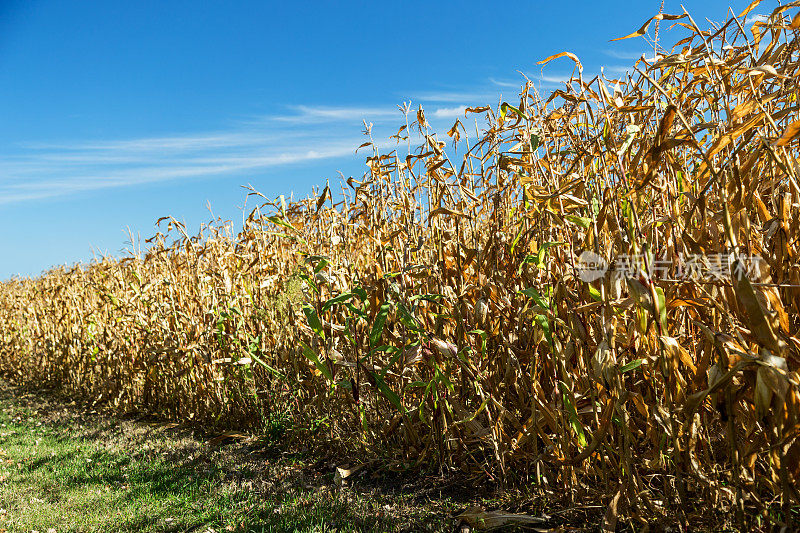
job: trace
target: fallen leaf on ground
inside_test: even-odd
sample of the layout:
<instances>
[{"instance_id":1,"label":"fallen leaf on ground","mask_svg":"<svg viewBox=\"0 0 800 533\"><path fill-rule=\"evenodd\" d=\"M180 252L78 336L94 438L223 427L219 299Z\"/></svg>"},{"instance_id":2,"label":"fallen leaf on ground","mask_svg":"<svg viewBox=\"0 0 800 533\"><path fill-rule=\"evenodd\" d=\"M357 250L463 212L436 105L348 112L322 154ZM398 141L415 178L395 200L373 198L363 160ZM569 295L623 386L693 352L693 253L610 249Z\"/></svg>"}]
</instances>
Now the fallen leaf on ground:
<instances>
[{"instance_id":1,"label":"fallen leaf on ground","mask_svg":"<svg viewBox=\"0 0 800 533\"><path fill-rule=\"evenodd\" d=\"M548 521L544 518L521 514L507 513L500 511L485 511L479 507L475 506L455 517L477 529L488 530L513 525L542 525Z\"/></svg>"}]
</instances>

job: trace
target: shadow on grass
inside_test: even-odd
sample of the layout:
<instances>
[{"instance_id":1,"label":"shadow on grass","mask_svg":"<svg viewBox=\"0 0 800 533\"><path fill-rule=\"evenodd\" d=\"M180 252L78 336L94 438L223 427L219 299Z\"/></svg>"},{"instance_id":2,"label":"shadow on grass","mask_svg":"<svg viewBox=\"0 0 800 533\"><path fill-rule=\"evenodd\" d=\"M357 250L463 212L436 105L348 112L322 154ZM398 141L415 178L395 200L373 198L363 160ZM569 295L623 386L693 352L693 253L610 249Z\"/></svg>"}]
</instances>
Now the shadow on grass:
<instances>
[{"instance_id":1,"label":"shadow on grass","mask_svg":"<svg viewBox=\"0 0 800 533\"><path fill-rule=\"evenodd\" d=\"M252 451L243 446L225 453L218 449L198 453L198 446L175 446L161 435L156 451L167 448L169 457L135 448L120 450L105 450L109 440L107 432L88 432L77 441L60 432L70 433L70 424L48 426L44 437L36 437L36 428L19 424L15 434L4 438L3 445L11 444L14 450L24 450L36 443L38 456L21 464L8 490L16 491L15 499L19 508L32 499L51 506L56 504L67 513L86 512L85 522L76 518L71 522L92 531L205 531L211 528L217 531L316 531L384 531L398 529L396 523L381 517L365 515L328 487L305 486L300 467L280 464L280 460L254 460ZM51 518L41 517L29 525L38 527L50 527L63 517L56 514ZM103 509L98 518L89 518L89 511ZM278 482L270 481L270 476L279 476L282 470L285 476Z\"/></svg>"},{"instance_id":2,"label":"shadow on grass","mask_svg":"<svg viewBox=\"0 0 800 533\"><path fill-rule=\"evenodd\" d=\"M416 507L414 519L407 515L406 501L415 499L398 485L383 493L366 482L364 489L338 489L333 483L333 469L328 459L288 450L282 442L282 432L274 432L257 439L199 441L197 429L107 416L92 411L90 407L65 404L64 399L52 393L15 389L0 382L0 420L9 427L0 432L0 449L9 451L16 462L7 468L8 482L0 482L0 506L9 510L9 524L22 530L113 531L238 531L242 532L299 531L450 531L453 523L443 514Z\"/></svg>"}]
</instances>

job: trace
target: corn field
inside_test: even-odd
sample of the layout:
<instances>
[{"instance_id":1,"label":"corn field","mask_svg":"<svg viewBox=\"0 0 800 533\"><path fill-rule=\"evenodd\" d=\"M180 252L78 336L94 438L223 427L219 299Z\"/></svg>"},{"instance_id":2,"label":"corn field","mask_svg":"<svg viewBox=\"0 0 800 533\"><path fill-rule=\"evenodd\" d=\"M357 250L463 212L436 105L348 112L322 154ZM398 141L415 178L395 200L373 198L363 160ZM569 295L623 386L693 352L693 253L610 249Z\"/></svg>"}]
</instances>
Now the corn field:
<instances>
[{"instance_id":1,"label":"corn field","mask_svg":"<svg viewBox=\"0 0 800 533\"><path fill-rule=\"evenodd\" d=\"M528 81L513 101L468 109L446 134L432 132L422 109L403 108L392 148L366 137L367 169L361 178L323 187L301 201L270 200L251 188L247 202L257 202L238 233L225 222L209 223L195 235L170 216L158 221L159 233L123 257L53 269L34 279L11 279L0 286L0 372L18 381L52 384L123 411L146 409L165 417L210 425L260 428L283 415L312 439L375 456L394 469L433 468L511 486L522 482L553 498L571 502L599 502L635 520L709 515L712 507L748 528L798 524L800 504L800 248L799 1L776 8L766 20L743 26L756 1L742 14L702 30L688 13L656 16L627 38L640 37L659 22L684 36L669 50L639 60L623 78L585 77L579 58L566 52L545 59L575 66L566 86L543 98Z\"/></svg>"}]
</instances>

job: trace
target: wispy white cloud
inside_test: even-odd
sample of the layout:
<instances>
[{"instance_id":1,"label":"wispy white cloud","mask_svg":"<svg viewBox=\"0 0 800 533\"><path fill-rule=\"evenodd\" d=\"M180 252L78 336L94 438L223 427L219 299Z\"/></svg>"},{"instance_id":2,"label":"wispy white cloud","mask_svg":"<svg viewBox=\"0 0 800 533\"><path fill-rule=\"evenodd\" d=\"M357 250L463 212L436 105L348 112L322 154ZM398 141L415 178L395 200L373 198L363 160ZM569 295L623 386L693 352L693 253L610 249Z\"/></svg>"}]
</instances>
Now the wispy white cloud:
<instances>
[{"instance_id":1,"label":"wispy white cloud","mask_svg":"<svg viewBox=\"0 0 800 533\"><path fill-rule=\"evenodd\" d=\"M604 54L617 59L630 60L635 60L640 58L646 52L642 51L637 52L635 51L629 51L619 50L607 49L602 51Z\"/></svg>"},{"instance_id":2,"label":"wispy white cloud","mask_svg":"<svg viewBox=\"0 0 800 533\"><path fill-rule=\"evenodd\" d=\"M259 118L250 122L235 124L224 131L110 140L83 140L47 143L24 143L0 150L0 204L63 196L93 190L125 187L172 180L230 176L259 172L276 166L339 158L354 157L354 149L364 141L359 124L362 118L388 120L392 117L400 118L399 110L391 107L324 107L298 106L289 109L289 113Z\"/></svg>"},{"instance_id":3,"label":"wispy white cloud","mask_svg":"<svg viewBox=\"0 0 800 533\"><path fill-rule=\"evenodd\" d=\"M563 88L565 83L569 81L573 74L571 74L556 72L549 72L545 70L541 70L529 75L529 79L538 87L546 90L550 89ZM577 71L575 75L577 76Z\"/></svg>"},{"instance_id":4,"label":"wispy white cloud","mask_svg":"<svg viewBox=\"0 0 800 533\"><path fill-rule=\"evenodd\" d=\"M276 166L352 155L354 151L354 142L342 142L312 150L296 149L277 152L269 149L238 155L223 155L196 158L184 157L166 162L143 159L137 166L123 168L103 168L102 164L88 165L78 172L62 171L62 177L48 178L41 177L59 170L56 166L44 164L37 165L32 161L26 170L28 175L39 176L39 179L27 180L3 179L0 183L0 205L26 200L50 198L92 190L115 188L181 179L223 175L244 171L252 171ZM5 170L5 161L0 160L0 169Z\"/></svg>"},{"instance_id":5,"label":"wispy white cloud","mask_svg":"<svg viewBox=\"0 0 800 533\"><path fill-rule=\"evenodd\" d=\"M79 140L64 142L28 142L0 150L0 204L59 197L94 190L117 188L176 180L249 175L282 165L310 163L315 161L351 158L360 159L354 149L364 142L360 124L364 119L388 131L403 122L401 112L393 105L368 107L358 106L296 106L288 108L288 112L260 117L235 124L223 131L110 140ZM464 113L465 105L443 106L430 105L427 115L435 130L451 124L445 122ZM395 144L381 139L384 132L378 131L375 137L382 150Z\"/></svg>"},{"instance_id":6,"label":"wispy white cloud","mask_svg":"<svg viewBox=\"0 0 800 533\"><path fill-rule=\"evenodd\" d=\"M512 88L519 89L525 83L500 80L494 79L496 78L489 77L488 80L495 85L502 87Z\"/></svg>"},{"instance_id":7,"label":"wispy white cloud","mask_svg":"<svg viewBox=\"0 0 800 533\"><path fill-rule=\"evenodd\" d=\"M543 74L537 77L541 81L548 83L555 84L562 84L566 82L570 79L571 75L547 75Z\"/></svg>"},{"instance_id":8,"label":"wispy white cloud","mask_svg":"<svg viewBox=\"0 0 800 533\"><path fill-rule=\"evenodd\" d=\"M122 153L151 152L156 150L164 153L190 151L200 151L246 145L256 145L275 140L275 134L239 131L165 137L139 138L134 139L107 141L83 141L64 143L22 143L23 147L36 150L60 150L66 153L90 151L102 151Z\"/></svg>"},{"instance_id":9,"label":"wispy white cloud","mask_svg":"<svg viewBox=\"0 0 800 533\"><path fill-rule=\"evenodd\" d=\"M405 120L397 105L389 103L383 105L287 105L282 111L242 119L216 131L195 131L165 135L108 139L75 139L53 142L21 142L17 145L0 147L0 205L32 200L62 197L95 190L138 186L167 181L230 177L250 180L254 176L281 165L296 165L323 160L362 160L363 154L355 155L355 149L364 142L362 121L374 124L373 136L383 150L397 144L386 140ZM412 110L420 104L425 107L428 120L435 130L447 131L454 119L463 116L467 104L476 106L496 103L501 95L498 87L520 88L522 83L492 79L475 90L449 90L412 93ZM408 95L397 94L397 103L410 99Z\"/></svg>"},{"instance_id":10,"label":"wispy white cloud","mask_svg":"<svg viewBox=\"0 0 800 533\"><path fill-rule=\"evenodd\" d=\"M440 92L424 92L416 94L414 100L424 103L428 102L451 103L471 102L475 105L479 105L483 103L487 103L498 98L498 95L488 92L471 92L444 91Z\"/></svg>"},{"instance_id":11,"label":"wispy white cloud","mask_svg":"<svg viewBox=\"0 0 800 533\"><path fill-rule=\"evenodd\" d=\"M363 121L361 120L373 121L379 119L399 116L399 111L390 107L334 107L297 105L289 107L295 113L287 115L267 117L267 120L273 120L296 124L306 124L323 122L344 121Z\"/></svg>"},{"instance_id":12,"label":"wispy white cloud","mask_svg":"<svg viewBox=\"0 0 800 533\"><path fill-rule=\"evenodd\" d=\"M769 19L767 15L759 14L754 14L747 17L744 24L747 25L751 25L755 23L756 22L765 22Z\"/></svg>"},{"instance_id":13,"label":"wispy white cloud","mask_svg":"<svg viewBox=\"0 0 800 533\"><path fill-rule=\"evenodd\" d=\"M604 65L603 68L603 72L611 74L624 74L628 72L632 72L633 70L632 66L628 65Z\"/></svg>"},{"instance_id":14,"label":"wispy white cloud","mask_svg":"<svg viewBox=\"0 0 800 533\"><path fill-rule=\"evenodd\" d=\"M459 117L463 117L465 112L466 106L462 105L462 106L449 107L445 108L436 108L432 113L432 117L444 119L450 119Z\"/></svg>"},{"instance_id":15,"label":"wispy white cloud","mask_svg":"<svg viewBox=\"0 0 800 533\"><path fill-rule=\"evenodd\" d=\"M649 49L638 52L628 51L603 50L604 54L617 59L626 60L630 60L631 64L644 56L645 61L652 62L661 58L661 55L656 55L652 49Z\"/></svg>"},{"instance_id":16,"label":"wispy white cloud","mask_svg":"<svg viewBox=\"0 0 800 533\"><path fill-rule=\"evenodd\" d=\"M0 205L25 200L49 198L93 190L115 188L181 179L215 176L222 176L236 172L251 171L282 165L348 156L353 154L355 146L351 143L343 143L339 146L328 146L314 150L298 150L279 153L267 152L260 154L256 153L238 156L224 156L177 160L169 163L143 163L130 168L116 169L91 168L87 166L84 172L71 172L64 176L55 179L13 180L3 180L0 184ZM27 173L40 176L58 170L50 166L36 166L32 164Z\"/></svg>"}]
</instances>

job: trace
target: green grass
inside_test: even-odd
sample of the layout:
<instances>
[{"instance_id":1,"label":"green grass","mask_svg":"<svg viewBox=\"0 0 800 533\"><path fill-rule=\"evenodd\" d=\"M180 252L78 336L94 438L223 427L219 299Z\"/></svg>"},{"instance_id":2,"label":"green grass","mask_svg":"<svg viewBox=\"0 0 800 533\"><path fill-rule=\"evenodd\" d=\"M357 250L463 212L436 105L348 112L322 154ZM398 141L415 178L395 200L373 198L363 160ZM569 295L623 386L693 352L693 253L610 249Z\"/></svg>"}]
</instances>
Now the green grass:
<instances>
[{"instance_id":1,"label":"green grass","mask_svg":"<svg viewBox=\"0 0 800 533\"><path fill-rule=\"evenodd\" d=\"M457 523L452 517L476 504L486 509L553 517L552 525L571 525L570 531L596 531L605 513L605 505L571 506L546 510L542 499L529 492L488 490L486 483L458 483L415 471L395 476L379 468L364 468L341 488L334 483L334 465L345 461L333 455L304 454L280 444L288 428L278 424L259 439L209 439L178 425L121 419L92 411L51 394L12 387L0 379L0 532L91 532L100 531L220 533L227 532L370 532L452 532ZM631 521L620 525L621 531L639 531ZM530 531L509 526L501 531Z\"/></svg>"},{"instance_id":2,"label":"green grass","mask_svg":"<svg viewBox=\"0 0 800 533\"><path fill-rule=\"evenodd\" d=\"M110 418L1 385L0 390L0 531L183 531L212 532L235 531L379 531L452 530L453 524L446 512L436 513L402 495L342 490L332 483L332 472L313 473L298 457L278 453L265 456L261 445L238 443L215 447L196 438L187 429Z\"/></svg>"}]
</instances>

